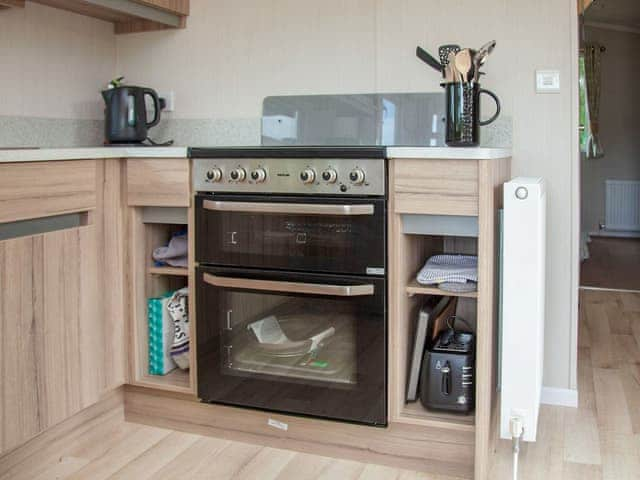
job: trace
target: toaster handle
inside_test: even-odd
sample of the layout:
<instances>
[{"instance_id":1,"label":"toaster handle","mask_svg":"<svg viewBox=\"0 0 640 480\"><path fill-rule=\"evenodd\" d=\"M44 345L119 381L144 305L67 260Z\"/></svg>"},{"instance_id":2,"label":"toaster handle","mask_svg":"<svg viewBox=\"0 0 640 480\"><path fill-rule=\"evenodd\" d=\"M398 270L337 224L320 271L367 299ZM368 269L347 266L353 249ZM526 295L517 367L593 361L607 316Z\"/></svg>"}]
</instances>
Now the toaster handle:
<instances>
[{"instance_id":1,"label":"toaster handle","mask_svg":"<svg viewBox=\"0 0 640 480\"><path fill-rule=\"evenodd\" d=\"M442 367L441 372L442 377L441 378L441 393L445 396L449 396L451 393L451 370L449 362L446 362L444 366Z\"/></svg>"}]
</instances>

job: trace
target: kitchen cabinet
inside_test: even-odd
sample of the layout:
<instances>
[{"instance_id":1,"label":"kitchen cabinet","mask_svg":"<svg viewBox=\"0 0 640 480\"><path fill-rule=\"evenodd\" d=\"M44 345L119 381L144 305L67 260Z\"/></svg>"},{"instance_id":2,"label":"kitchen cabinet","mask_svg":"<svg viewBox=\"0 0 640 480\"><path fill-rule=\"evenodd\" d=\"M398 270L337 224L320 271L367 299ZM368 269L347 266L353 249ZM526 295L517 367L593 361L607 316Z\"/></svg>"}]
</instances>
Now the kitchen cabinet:
<instances>
[{"instance_id":1,"label":"kitchen cabinet","mask_svg":"<svg viewBox=\"0 0 640 480\"><path fill-rule=\"evenodd\" d=\"M498 210L501 206L502 184L509 179L510 158L478 160L395 158L390 163L389 226L390 298L389 331L390 358L389 371L390 385L389 390L390 422L421 427L428 429L437 427L454 432L466 432L472 435L475 452L471 466L477 479L487 478L493 442L496 432L497 397L496 393L497 359L497 299ZM476 335L475 413L470 415L449 414L427 410L420 402L406 403L406 383L416 318L425 296L436 294L458 297L456 313L468 322ZM416 281L416 274L430 256L444 253L478 255L478 287L476 293L444 293L436 288L421 286ZM425 231L417 233L413 227L422 223ZM468 233L460 234L469 224Z\"/></svg>"},{"instance_id":2,"label":"kitchen cabinet","mask_svg":"<svg viewBox=\"0 0 640 480\"><path fill-rule=\"evenodd\" d=\"M15 7L24 7L24 4L25 0L0 0L0 9Z\"/></svg>"},{"instance_id":3,"label":"kitchen cabinet","mask_svg":"<svg viewBox=\"0 0 640 480\"><path fill-rule=\"evenodd\" d=\"M3 164L2 169L14 174L0 176L0 191L11 190L12 181L22 178L17 172L32 171L27 167L45 169L55 178L65 172L70 163L81 171L95 172L90 187L92 201L86 202L83 197L66 201L63 216L53 215L47 208L47 198L57 187L55 182L41 190L41 198L24 198L14 201L19 221L5 216L1 226L5 240L0 241L0 399L0 453L5 452L100 400L104 394L124 383L125 365L125 313L122 283L124 256L119 244L123 227L122 217L116 212L120 205L119 168L117 163L84 160L75 162L46 162L39 164ZM36 230L42 219L61 219L68 217L75 219L76 226L57 229L46 223L47 231L24 235L25 222ZM88 189L77 181L69 181L69 189ZM11 230L17 232L15 238L5 238ZM22 212L29 212L27 220Z\"/></svg>"},{"instance_id":4,"label":"kitchen cabinet","mask_svg":"<svg viewBox=\"0 0 640 480\"><path fill-rule=\"evenodd\" d=\"M34 2L111 22L114 24L114 30L116 34L131 33L166 29L185 28L190 9L189 0L28 0ZM19 7L24 7L25 0L0 0L0 8Z\"/></svg>"}]
</instances>

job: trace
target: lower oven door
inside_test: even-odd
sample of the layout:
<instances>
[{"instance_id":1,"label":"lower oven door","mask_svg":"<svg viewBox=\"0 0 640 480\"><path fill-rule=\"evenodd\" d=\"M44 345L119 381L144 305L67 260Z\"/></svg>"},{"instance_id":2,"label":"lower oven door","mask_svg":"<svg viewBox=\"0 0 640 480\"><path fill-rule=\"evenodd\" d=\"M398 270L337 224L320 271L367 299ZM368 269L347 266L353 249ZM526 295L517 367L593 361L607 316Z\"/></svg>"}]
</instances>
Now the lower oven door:
<instances>
[{"instance_id":1,"label":"lower oven door","mask_svg":"<svg viewBox=\"0 0 640 480\"><path fill-rule=\"evenodd\" d=\"M377 425L386 425L386 287L384 278L332 276L248 271L239 269L199 268L197 272L197 308L196 312L198 395L204 401Z\"/></svg>"}]
</instances>

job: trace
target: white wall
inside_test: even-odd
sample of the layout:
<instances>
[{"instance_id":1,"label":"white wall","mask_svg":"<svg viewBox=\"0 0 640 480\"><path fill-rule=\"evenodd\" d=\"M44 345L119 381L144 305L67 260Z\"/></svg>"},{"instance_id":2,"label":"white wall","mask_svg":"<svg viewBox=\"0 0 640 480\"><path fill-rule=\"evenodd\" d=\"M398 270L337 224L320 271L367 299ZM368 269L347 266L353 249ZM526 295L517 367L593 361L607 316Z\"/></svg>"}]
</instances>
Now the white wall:
<instances>
[{"instance_id":1,"label":"white wall","mask_svg":"<svg viewBox=\"0 0 640 480\"><path fill-rule=\"evenodd\" d=\"M186 31L137 34L117 37L118 71L133 82L177 92L175 118L212 118L259 117L262 98L268 95L308 93L337 93L387 91L438 91L438 76L413 57L417 43L434 52L439 44L455 42L475 47L496 38L498 47L487 63L485 84L502 98L505 115L513 117L513 175L543 176L548 180L549 196L548 261L545 385L561 388L575 388L576 262L577 234L572 209L576 199L573 191L575 144L574 58L576 5L574 0L365 0L340 1L288 0L192 0L192 13ZM555 95L537 95L534 90L534 69L558 68L561 73L562 92Z\"/></svg>"},{"instance_id":2,"label":"white wall","mask_svg":"<svg viewBox=\"0 0 640 480\"><path fill-rule=\"evenodd\" d=\"M103 114L99 92L113 76L116 61L115 40L112 24L33 3L27 2L25 8L14 8L0 11L0 115L7 116L83 119L101 119Z\"/></svg>"},{"instance_id":3,"label":"white wall","mask_svg":"<svg viewBox=\"0 0 640 480\"><path fill-rule=\"evenodd\" d=\"M586 27L585 32L587 41L600 43L608 49L602 56L602 83L600 117L601 139L605 155L599 159L585 159L582 164L582 212L583 230L587 232L598 231L598 224L605 221L605 183L606 179L629 180L640 180L640 140L638 116L638 108L640 104L640 90L637 85L640 74L640 34L599 28Z\"/></svg>"}]
</instances>

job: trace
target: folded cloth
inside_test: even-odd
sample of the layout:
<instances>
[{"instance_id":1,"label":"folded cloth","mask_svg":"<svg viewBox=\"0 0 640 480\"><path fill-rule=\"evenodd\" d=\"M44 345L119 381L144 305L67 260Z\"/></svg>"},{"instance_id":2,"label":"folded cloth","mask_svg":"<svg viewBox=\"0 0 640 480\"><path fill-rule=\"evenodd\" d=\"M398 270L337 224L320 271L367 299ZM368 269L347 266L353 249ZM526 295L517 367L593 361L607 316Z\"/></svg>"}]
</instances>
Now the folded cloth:
<instances>
[{"instance_id":1,"label":"folded cloth","mask_svg":"<svg viewBox=\"0 0 640 480\"><path fill-rule=\"evenodd\" d=\"M446 282L451 283L466 283L467 281L478 282L477 267L477 256L463 255L445 255L436 255L429 258L424 266L417 275L417 279L418 283L428 285L438 284Z\"/></svg>"},{"instance_id":2,"label":"folded cloth","mask_svg":"<svg viewBox=\"0 0 640 480\"><path fill-rule=\"evenodd\" d=\"M468 293L477 291L477 283L469 281L465 283L451 282L445 282L438 284L438 288L444 292L457 293Z\"/></svg>"},{"instance_id":3,"label":"folded cloth","mask_svg":"<svg viewBox=\"0 0 640 480\"><path fill-rule=\"evenodd\" d=\"M172 236L168 245L154 249L152 256L155 261L160 263L169 265L173 267L188 267L187 257L188 245L187 233L182 232Z\"/></svg>"}]
</instances>

